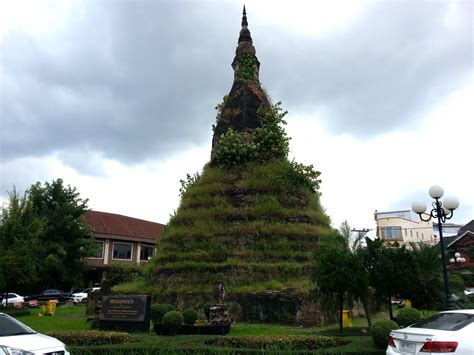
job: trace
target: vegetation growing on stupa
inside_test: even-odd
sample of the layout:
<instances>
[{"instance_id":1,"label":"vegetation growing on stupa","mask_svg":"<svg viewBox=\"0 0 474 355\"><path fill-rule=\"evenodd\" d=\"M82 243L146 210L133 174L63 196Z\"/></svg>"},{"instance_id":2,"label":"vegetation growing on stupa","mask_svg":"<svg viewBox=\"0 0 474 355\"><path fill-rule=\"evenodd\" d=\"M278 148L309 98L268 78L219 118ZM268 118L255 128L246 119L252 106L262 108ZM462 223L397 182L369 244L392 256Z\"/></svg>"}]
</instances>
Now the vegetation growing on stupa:
<instances>
[{"instance_id":1,"label":"vegetation growing on stupa","mask_svg":"<svg viewBox=\"0 0 474 355\"><path fill-rule=\"evenodd\" d=\"M308 289L314 258L313 254L319 238L326 237L330 234L329 219L321 208L318 195L308 188L306 180L295 170L295 164L283 159L276 159L264 164L253 162L231 167L207 166L198 180L184 192L180 206L170 221L158 246L158 251L149 274L149 282L161 292L211 291L215 280L224 281L229 291L257 291L267 289L281 289L285 287Z\"/></svg>"},{"instance_id":2,"label":"vegetation growing on stupa","mask_svg":"<svg viewBox=\"0 0 474 355\"><path fill-rule=\"evenodd\" d=\"M230 129L221 138L216 148L214 161L205 166L202 175L188 175L186 180L182 180L181 205L169 222L158 245L158 250L148 274L148 283L152 285L157 293L184 292L210 292L215 281L224 281L228 290L238 292L251 292L289 288L304 290L310 289L311 272L314 266L314 252L319 239L330 235L329 220L319 202L319 173L311 167L287 160L289 139L283 127L285 113L279 103L268 110L259 110L260 126L252 132L241 133Z\"/></svg>"}]
</instances>

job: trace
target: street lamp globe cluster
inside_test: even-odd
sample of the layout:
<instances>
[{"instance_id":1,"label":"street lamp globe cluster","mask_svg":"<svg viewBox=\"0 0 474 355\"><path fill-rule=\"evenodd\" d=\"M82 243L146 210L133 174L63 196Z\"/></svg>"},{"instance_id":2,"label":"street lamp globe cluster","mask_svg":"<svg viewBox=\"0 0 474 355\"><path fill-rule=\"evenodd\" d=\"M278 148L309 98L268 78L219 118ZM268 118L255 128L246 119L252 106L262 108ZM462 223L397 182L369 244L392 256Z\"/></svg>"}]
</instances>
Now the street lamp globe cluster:
<instances>
[{"instance_id":1,"label":"street lamp globe cluster","mask_svg":"<svg viewBox=\"0 0 474 355\"><path fill-rule=\"evenodd\" d=\"M453 217L454 210L459 207L459 201L453 197L445 197L442 202L441 199L444 194L444 189L440 186L436 185L429 188L429 195L435 200L432 204L433 208L430 211L426 212L427 208L426 204L422 202L414 202L412 205L412 210L417 213L422 221L429 222L432 218L438 220L439 241L441 252L441 259L443 272L443 276L445 296L445 308L449 310L454 308L449 287L444 242L442 232L442 224ZM460 256L460 254L456 259L452 259L454 263Z\"/></svg>"},{"instance_id":2,"label":"street lamp globe cluster","mask_svg":"<svg viewBox=\"0 0 474 355\"><path fill-rule=\"evenodd\" d=\"M452 258L449 260L451 264L458 263L465 263L466 261L467 260L463 257L460 256L462 255L458 252L457 251L454 255L454 258Z\"/></svg>"}]
</instances>

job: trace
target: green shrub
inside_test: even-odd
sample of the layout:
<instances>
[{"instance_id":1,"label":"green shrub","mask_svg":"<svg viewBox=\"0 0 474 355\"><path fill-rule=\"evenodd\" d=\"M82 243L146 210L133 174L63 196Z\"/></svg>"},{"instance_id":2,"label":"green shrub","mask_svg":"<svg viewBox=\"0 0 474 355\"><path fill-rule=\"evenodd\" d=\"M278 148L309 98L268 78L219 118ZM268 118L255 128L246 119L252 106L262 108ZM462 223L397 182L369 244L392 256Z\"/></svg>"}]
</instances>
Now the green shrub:
<instances>
[{"instance_id":1,"label":"green shrub","mask_svg":"<svg viewBox=\"0 0 474 355\"><path fill-rule=\"evenodd\" d=\"M391 320L385 320L383 321L379 321L374 323L370 331L371 336L376 346L381 349L387 349L387 339L391 331L395 329L400 329L397 323Z\"/></svg>"},{"instance_id":2,"label":"green shrub","mask_svg":"<svg viewBox=\"0 0 474 355\"><path fill-rule=\"evenodd\" d=\"M196 321L198 316L197 312L193 309L188 309L182 312L184 313L182 313L184 324L189 325L194 325Z\"/></svg>"},{"instance_id":3,"label":"green shrub","mask_svg":"<svg viewBox=\"0 0 474 355\"><path fill-rule=\"evenodd\" d=\"M406 327L422 319L422 315L421 314L416 308L410 308L404 308L399 311L397 316L396 321L401 328Z\"/></svg>"},{"instance_id":4,"label":"green shrub","mask_svg":"<svg viewBox=\"0 0 474 355\"><path fill-rule=\"evenodd\" d=\"M155 303L157 304L152 304L151 309L151 320L156 324L158 323L162 323L163 316L167 313L175 310L175 306L168 304L161 304Z\"/></svg>"},{"instance_id":5,"label":"green shrub","mask_svg":"<svg viewBox=\"0 0 474 355\"><path fill-rule=\"evenodd\" d=\"M69 346L78 346L101 345L123 344L128 343L132 343L138 341L127 333L123 332L105 331L69 331L65 332L47 332L46 334L50 336L58 339L64 343Z\"/></svg>"},{"instance_id":6,"label":"green shrub","mask_svg":"<svg viewBox=\"0 0 474 355\"><path fill-rule=\"evenodd\" d=\"M183 323L183 316L181 312L175 311L171 311L166 313L163 317L163 325L170 335L175 335L178 331Z\"/></svg>"},{"instance_id":7,"label":"green shrub","mask_svg":"<svg viewBox=\"0 0 474 355\"><path fill-rule=\"evenodd\" d=\"M143 269L139 265L135 264L112 264L107 272L107 278L109 279L111 286L113 286L124 283L131 282L136 280L143 275Z\"/></svg>"},{"instance_id":8,"label":"green shrub","mask_svg":"<svg viewBox=\"0 0 474 355\"><path fill-rule=\"evenodd\" d=\"M254 349L263 349L272 351L293 350L311 350L322 349L346 344L350 342L334 337L307 335L261 335L257 336L243 336L221 337L206 341L207 344L226 347Z\"/></svg>"}]
</instances>

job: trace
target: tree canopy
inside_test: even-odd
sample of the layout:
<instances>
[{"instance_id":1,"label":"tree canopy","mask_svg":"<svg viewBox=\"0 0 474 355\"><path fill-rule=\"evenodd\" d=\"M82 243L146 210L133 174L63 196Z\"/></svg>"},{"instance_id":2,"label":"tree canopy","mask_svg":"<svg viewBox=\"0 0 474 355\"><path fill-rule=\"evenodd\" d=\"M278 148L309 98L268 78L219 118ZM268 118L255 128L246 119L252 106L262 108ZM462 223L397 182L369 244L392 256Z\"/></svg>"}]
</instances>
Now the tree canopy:
<instances>
[{"instance_id":1,"label":"tree canopy","mask_svg":"<svg viewBox=\"0 0 474 355\"><path fill-rule=\"evenodd\" d=\"M83 222L83 218L87 210L87 199L82 199L76 189L68 185L64 185L63 180L58 179L51 182L35 183L22 196L14 189L9 194L8 204L2 208L0 219L0 246L4 251L0 257L0 281L3 280L3 287L11 291L22 292L30 292L47 287L68 288L80 282L85 266L81 259L94 251L95 245L88 229Z\"/></svg>"}]
</instances>

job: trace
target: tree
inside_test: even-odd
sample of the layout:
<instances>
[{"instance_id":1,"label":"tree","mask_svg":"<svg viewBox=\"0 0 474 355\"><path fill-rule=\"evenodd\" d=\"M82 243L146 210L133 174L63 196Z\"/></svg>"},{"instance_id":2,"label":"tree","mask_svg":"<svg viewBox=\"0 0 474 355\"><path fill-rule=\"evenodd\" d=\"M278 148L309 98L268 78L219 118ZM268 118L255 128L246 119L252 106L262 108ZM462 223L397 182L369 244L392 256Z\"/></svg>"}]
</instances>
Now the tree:
<instances>
[{"instance_id":1,"label":"tree","mask_svg":"<svg viewBox=\"0 0 474 355\"><path fill-rule=\"evenodd\" d=\"M346 222L341 225L341 232L335 231L334 237L330 238L330 242L323 243L316 255L317 261L317 265L314 279L321 292L327 294L336 294L339 306L339 316L340 332L343 328L342 319L344 300L344 295L346 292L361 300L364 306L369 328L371 325L370 311L368 305L368 274L365 268L364 261L364 254L359 251L353 253L349 246L349 240L347 232L348 223Z\"/></svg>"},{"instance_id":2,"label":"tree","mask_svg":"<svg viewBox=\"0 0 474 355\"><path fill-rule=\"evenodd\" d=\"M411 259L404 246L400 247L386 246L381 239L370 240L369 238L366 238L367 250L366 264L369 272L370 285L375 288L379 297L387 303L389 310L390 319L393 319L393 312L391 300L393 296L402 293L408 282Z\"/></svg>"},{"instance_id":3,"label":"tree","mask_svg":"<svg viewBox=\"0 0 474 355\"><path fill-rule=\"evenodd\" d=\"M367 233L366 231L358 232L356 236L354 236L351 228L347 220L344 220L339 227L339 233L342 238L344 249L347 253L351 254L352 262L352 266L354 270L354 276L352 291L352 295L357 298L362 302L364 308L364 312L370 329L372 325L369 303L369 278L365 263L366 255L366 251L362 247L362 241Z\"/></svg>"},{"instance_id":4,"label":"tree","mask_svg":"<svg viewBox=\"0 0 474 355\"><path fill-rule=\"evenodd\" d=\"M409 273L410 281L405 287L405 295L411 298L415 306L421 308L432 308L443 299L443 287L441 279L441 268L440 251L438 245L429 245L421 243L411 243L409 253L411 257L412 263Z\"/></svg>"},{"instance_id":5,"label":"tree","mask_svg":"<svg viewBox=\"0 0 474 355\"><path fill-rule=\"evenodd\" d=\"M40 287L50 286L61 287L69 287L81 279L85 266L81 258L92 254L96 247L89 230L82 221L87 209L87 200L81 199L76 189L64 185L62 179L58 179L43 185L39 183L33 184L21 197L14 188L10 194L8 204L2 208L0 227L0 247L3 252L0 256L0 280L3 280L4 288L18 292L30 292Z\"/></svg>"},{"instance_id":6,"label":"tree","mask_svg":"<svg viewBox=\"0 0 474 355\"><path fill-rule=\"evenodd\" d=\"M28 193L34 213L44 222L44 231L39 235L40 249L38 255L41 259L40 269L43 280L50 286L69 287L75 283L79 282L82 277L85 267L82 258L92 254L96 247L90 231L83 221L84 216L87 211L87 199L83 200L75 187L65 186L62 179L57 179L43 185L38 182L30 187Z\"/></svg>"},{"instance_id":7,"label":"tree","mask_svg":"<svg viewBox=\"0 0 474 355\"><path fill-rule=\"evenodd\" d=\"M1 288L6 291L6 289L17 292L30 292L35 286L39 279L39 270L36 252L38 244L38 238L44 230L44 226L43 222L33 211L32 206L27 193L22 196L17 193L15 186L9 195L8 204L1 209L0 222L0 250L2 250L0 257L0 272Z\"/></svg>"},{"instance_id":8,"label":"tree","mask_svg":"<svg viewBox=\"0 0 474 355\"><path fill-rule=\"evenodd\" d=\"M342 316L343 312L344 296L344 292L351 290L352 278L352 267L350 258L350 254L346 253L343 249L331 247L322 249L317 255L318 260L315 275L315 280L318 287L323 294L336 294L339 308L339 320L340 330L342 333L343 327Z\"/></svg>"},{"instance_id":9,"label":"tree","mask_svg":"<svg viewBox=\"0 0 474 355\"><path fill-rule=\"evenodd\" d=\"M367 262L370 272L370 283L377 291L381 298L387 301L389 306L390 318L393 319L393 314L391 302L391 298L396 295L412 300L414 306L421 308L433 308L442 298L442 285L440 277L440 271L441 265L439 251L439 247L420 243L412 243L408 246L392 246L386 245L379 239L372 241L366 238L367 248Z\"/></svg>"}]
</instances>

